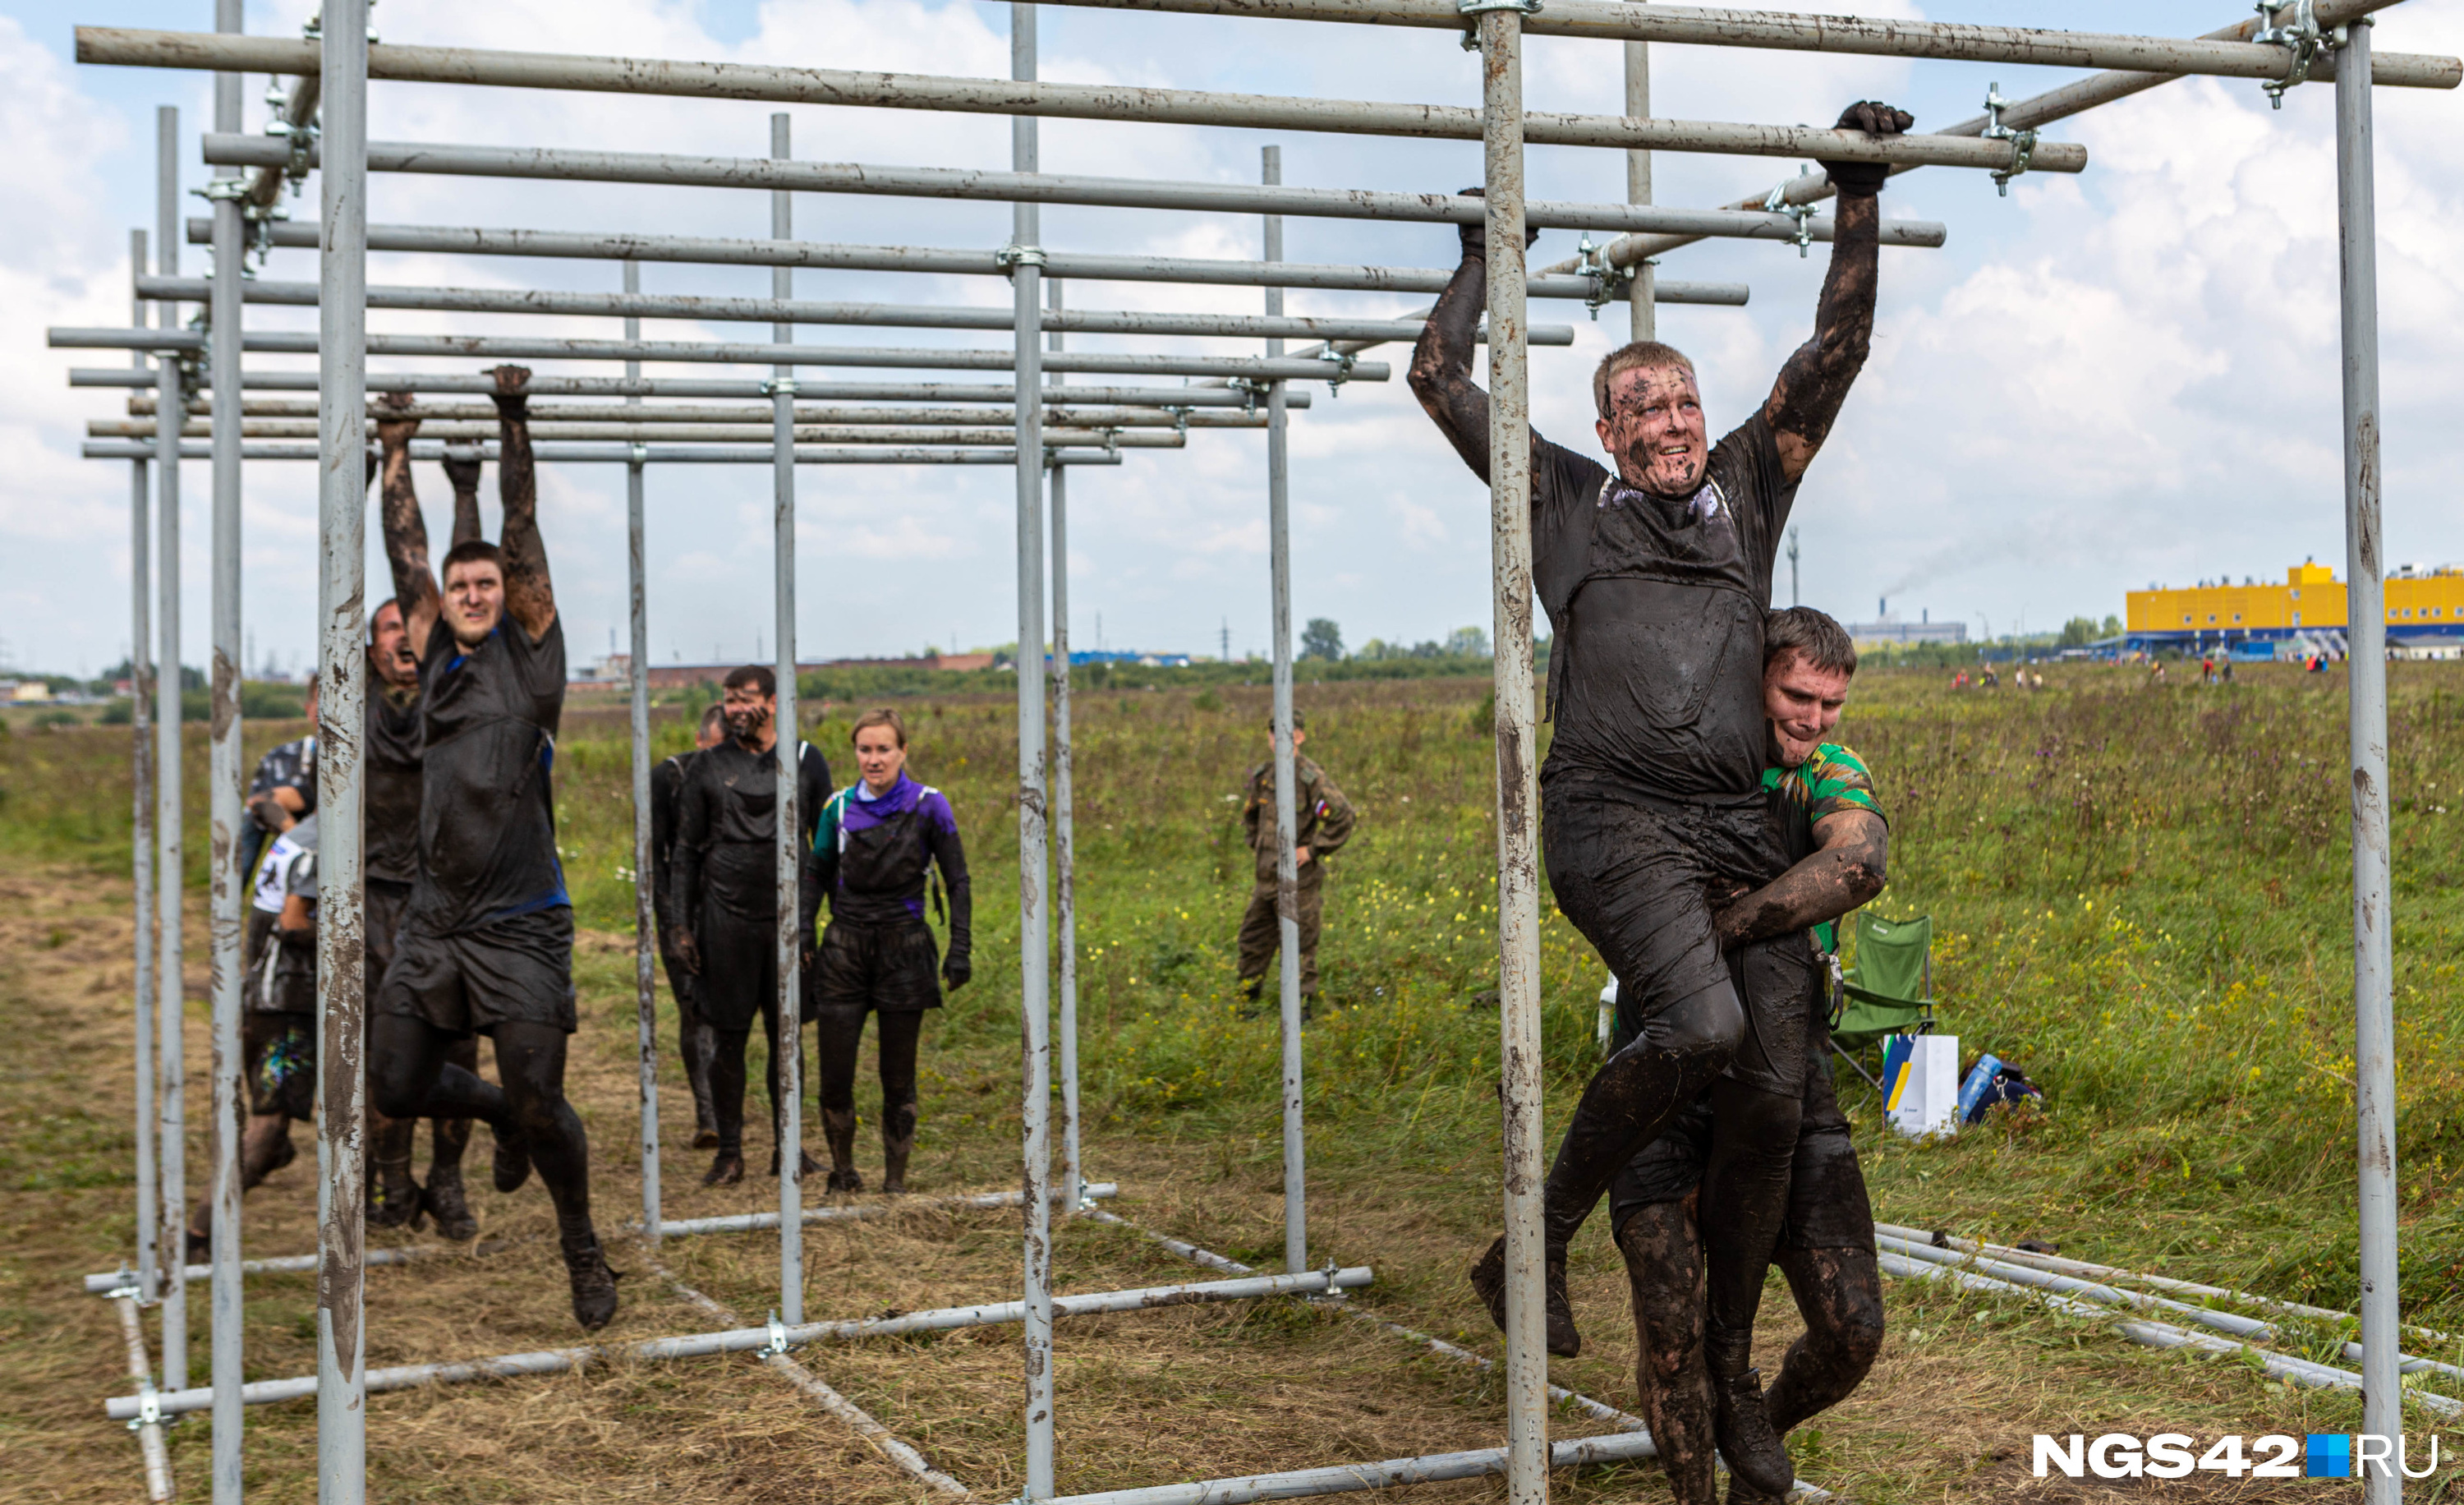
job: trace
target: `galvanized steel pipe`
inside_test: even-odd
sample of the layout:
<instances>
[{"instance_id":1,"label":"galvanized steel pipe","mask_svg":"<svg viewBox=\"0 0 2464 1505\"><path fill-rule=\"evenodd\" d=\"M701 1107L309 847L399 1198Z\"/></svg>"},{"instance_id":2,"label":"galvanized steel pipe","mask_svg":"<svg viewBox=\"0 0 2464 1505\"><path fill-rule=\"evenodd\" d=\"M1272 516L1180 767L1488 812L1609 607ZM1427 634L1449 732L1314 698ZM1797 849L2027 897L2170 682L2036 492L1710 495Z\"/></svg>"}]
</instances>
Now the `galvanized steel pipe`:
<instances>
[{"instance_id":1,"label":"galvanized steel pipe","mask_svg":"<svg viewBox=\"0 0 2464 1505\"><path fill-rule=\"evenodd\" d=\"M1482 213L1477 198L1444 193L1414 194L1375 190L1287 188L817 162L774 163L767 159L385 142L369 147L371 171L877 195L1020 204L1051 204L1428 223L1477 224ZM1535 201L1528 206L1529 224L1542 228L1669 232L1795 243L1801 229L1793 217L1774 212ZM214 134L205 138L208 163L250 166L288 155L260 136ZM1940 223L1885 219L1881 231L1883 245L1939 247L1946 233ZM1831 238L1831 222L1812 219L1802 228L1817 241Z\"/></svg>"},{"instance_id":2,"label":"galvanized steel pipe","mask_svg":"<svg viewBox=\"0 0 2464 1505\"><path fill-rule=\"evenodd\" d=\"M184 795L185 791L180 451L176 436L158 437L155 457L158 663L156 721L158 779L156 916L159 974L156 1008L157 1217L162 1379L166 1387L185 1387L188 1372L185 1235L187 1226L185 1101ZM179 127L177 108L163 106L157 112L157 266L162 275L177 274L177 245ZM180 404L183 374L179 361L165 353L156 362L160 400ZM165 328L177 323L178 305L163 304L157 310Z\"/></svg>"},{"instance_id":3,"label":"galvanized steel pipe","mask_svg":"<svg viewBox=\"0 0 2464 1505\"><path fill-rule=\"evenodd\" d=\"M372 226L370 250L433 255L469 255L666 261L718 265L785 265L827 269L1007 277L994 251L918 248L648 234L462 227ZM1442 269L1288 263L1083 254L1047 250L1046 278L1061 279L1184 283L1195 285L1280 285L1287 288L1437 294L1442 291L1452 273ZM1657 286L1660 302L1743 306L1749 292L1746 284L1667 279ZM1589 299L1595 288L1585 277L1534 274L1529 281L1531 298ZM314 248L318 242L314 224L284 222L261 228L275 247ZM207 221L190 220L190 240L206 238Z\"/></svg>"},{"instance_id":4,"label":"galvanized steel pipe","mask_svg":"<svg viewBox=\"0 0 2464 1505\"><path fill-rule=\"evenodd\" d=\"M637 457L627 464L627 510L628 555L628 705L635 895L635 990L640 1109L638 1129L645 1237L655 1254L662 1226L656 985L657 932L655 892L658 857L653 852L648 659L645 462ZM622 266L623 286L628 295L640 291L640 264L627 260ZM639 337L638 320L627 318L624 333L628 341ZM639 380L639 363L627 363L627 379ZM639 395L626 404L638 409Z\"/></svg>"},{"instance_id":5,"label":"galvanized steel pipe","mask_svg":"<svg viewBox=\"0 0 2464 1505\"><path fill-rule=\"evenodd\" d=\"M1276 838L1276 894L1285 1255L1287 1270L1308 1269L1306 1143L1303 1118L1304 1067L1298 900L1296 778L1292 688L1288 483L1288 428L1281 383L1267 388L1267 506L1269 529L1271 694L1270 733ZM1284 231L1281 215L1263 218L1263 257L1268 264L1282 260ZM1283 172L1280 146L1262 147L1262 182L1279 186ZM1282 313L1283 288L1270 286L1264 291L1268 315ZM1281 340L1269 340L1266 354L1278 358L1284 353Z\"/></svg>"},{"instance_id":6,"label":"galvanized steel pipe","mask_svg":"<svg viewBox=\"0 0 2464 1505\"><path fill-rule=\"evenodd\" d=\"M1497 7L1478 16L1484 79L1486 298L1490 329L1489 434L1494 653L1494 728L1498 811L1498 915L1507 1300L1506 1389L1507 1496L1512 1505L1546 1505L1548 1466L1542 1211L1542 1101L1538 934L1536 736L1533 717L1529 367L1523 340L1526 282L1521 10Z\"/></svg>"},{"instance_id":7,"label":"galvanized steel pipe","mask_svg":"<svg viewBox=\"0 0 2464 1505\"><path fill-rule=\"evenodd\" d=\"M224 174L214 182L212 264L223 273L209 294L210 360L231 398L211 419L211 606L209 852L212 1051L210 1375L214 1396L210 1464L213 1505L239 1505L243 1497L243 1295L239 1265L242 1237L240 1160L246 1111L242 944L246 875L238 868L243 785L241 533L242 491L239 334L243 324L240 268L245 255L236 177ZM237 129L241 121L240 77L228 71L214 76L215 128ZM236 34L242 28L243 0L215 0L218 31Z\"/></svg>"},{"instance_id":8,"label":"galvanized steel pipe","mask_svg":"<svg viewBox=\"0 0 2464 1505\"><path fill-rule=\"evenodd\" d=\"M777 322L781 329L793 324L983 330L1007 330L1014 321L1010 311L996 307L905 305L673 295L651 296L564 291L385 286L369 289L368 308L570 317L615 317ZM1262 319L1250 316L1134 311L1046 311L1042 318L1046 331L1192 338L1265 338L1415 340L1422 321L1315 316ZM315 284L251 280L244 291L248 302L280 306L315 306ZM141 279L140 295L151 299L200 301L209 296L208 279L165 277ZM1549 326L1531 333L1534 343L1571 345L1572 326ZM774 334L781 343L793 337Z\"/></svg>"},{"instance_id":9,"label":"galvanized steel pipe","mask_svg":"<svg viewBox=\"0 0 2464 1505\"><path fill-rule=\"evenodd\" d=\"M772 445L637 445L575 442L533 446L537 459L564 462L630 464L638 460L651 464L774 464L775 451ZM797 464L1012 464L1015 451L1010 447L969 449L863 445L839 447L799 446L794 452ZM439 460L448 454L484 460L497 457L495 444L464 444L414 440L408 452L415 460ZM244 443L243 457L249 461L319 459L317 444L277 442ZM155 449L150 441L88 441L79 451L85 458L121 459L153 455ZM1121 463L1119 449L1081 450L1047 450L1047 463L1062 465L1109 465ZM209 444L190 442L181 445L183 458L207 459L211 455ZM1170 447L1134 442L1134 435L1123 434L1119 448Z\"/></svg>"},{"instance_id":10,"label":"galvanized steel pipe","mask_svg":"<svg viewBox=\"0 0 2464 1505\"><path fill-rule=\"evenodd\" d=\"M2283 78L2291 67L2289 50L2270 45L1819 14L1630 5L1624 0L1551 0L1526 23L1529 34L2037 66L2121 69L2258 79ZM1102 9L1462 30L1464 18L1453 0L1053 0ZM2452 88L2464 81L2464 60L2422 55L2388 55L2376 60L2373 81L2383 86ZM2322 57L2310 73L2324 77L2334 65Z\"/></svg>"},{"instance_id":11,"label":"galvanized steel pipe","mask_svg":"<svg viewBox=\"0 0 2464 1505\"><path fill-rule=\"evenodd\" d=\"M1074 843L1072 689L1068 620L1067 484L1066 471L1052 467L1046 475L1049 516L1048 572L1052 642L1051 677L1054 714L1051 769L1055 918L1057 931L1058 1063L1062 1093L1062 1174L1059 1200L1066 1213L1074 1215L1080 1209L1084 1178L1081 1151L1077 1013L1077 978ZM1065 299L1062 280L1045 277L1047 313L1061 313ZM1056 328L1045 335L1050 351L1062 350L1066 335ZM1047 416L1057 422L1067 421L1049 410Z\"/></svg>"},{"instance_id":12,"label":"galvanized steel pipe","mask_svg":"<svg viewBox=\"0 0 2464 1505\"><path fill-rule=\"evenodd\" d=\"M802 68L768 65L387 45L371 48L372 77L401 80L886 108L1469 141L1481 138L1480 112L1454 106ZM2013 162L2008 143L1883 137L1806 127L1535 112L1527 134L1533 144L1937 165L2003 169ZM313 68L313 47L277 38L251 38L238 46L187 33L112 28L77 28L79 61L156 67L223 66L279 75ZM2086 165L2083 146L2055 145L2047 169L2076 173Z\"/></svg>"},{"instance_id":13,"label":"galvanized steel pipe","mask_svg":"<svg viewBox=\"0 0 2464 1505\"><path fill-rule=\"evenodd\" d=\"M2386 626L2381 484L2382 461L2372 92L2369 88L2373 24L2366 16L2343 29L2336 92L2336 153L2340 237L2343 451L2348 576L2348 742L2352 872L2360 1292L2365 1430L2391 1438L2405 1426L2399 1355L2400 1289L2396 1173L2397 1119L2393 1023ZM2364 1481L2367 1505L2397 1505L2404 1480L2384 1463Z\"/></svg>"},{"instance_id":14,"label":"galvanized steel pipe","mask_svg":"<svg viewBox=\"0 0 2464 1505\"><path fill-rule=\"evenodd\" d=\"M1014 431L1007 427L789 425L788 439L793 444L906 444L1006 445L1014 442ZM572 424L540 425L538 431L543 440L693 443L763 442L776 436L771 429L753 425ZM1182 448L1186 442L1182 433L1148 428L1119 431L1076 426L1045 430L1043 442L1048 447ZM246 423L244 436L252 439L314 438L315 420L258 420ZM446 422L426 426L433 440L454 446L478 444L495 435L495 425ZM98 437L135 438L155 436L152 422L103 421L89 423L89 432ZM203 425L188 425L187 432L206 437L209 431Z\"/></svg>"},{"instance_id":15,"label":"galvanized steel pipe","mask_svg":"<svg viewBox=\"0 0 2464 1505\"><path fill-rule=\"evenodd\" d=\"M157 447L131 446L130 598L133 952L133 1076L138 1289L146 1303L158 1299L161 1289L155 1092L156 1083L154 1013L158 985L155 947L156 784L157 755L153 721L154 683L150 596L154 587L151 542L149 462ZM130 235L131 277L143 276L147 258L145 231L133 229ZM157 378L138 353L126 376L132 385L153 386ZM132 310L132 324L142 324L145 313L141 300Z\"/></svg>"},{"instance_id":16,"label":"galvanized steel pipe","mask_svg":"<svg viewBox=\"0 0 2464 1505\"><path fill-rule=\"evenodd\" d=\"M319 498L319 913L317 932L319 1051L318 1136L319 1267L317 1350L319 1505L363 1505L365 1497L364 1162L365 1140L363 818L363 732L365 707L364 534L366 475L365 188L367 0L325 0L322 15L322 130L333 164L321 176L322 252L318 340L319 390L333 400L320 415Z\"/></svg>"},{"instance_id":17,"label":"galvanized steel pipe","mask_svg":"<svg viewBox=\"0 0 2464 1505\"><path fill-rule=\"evenodd\" d=\"M535 396L658 396L715 399L762 397L759 380L535 376L524 387ZM1012 404L1016 389L1009 384L799 382L799 394L824 400ZM1086 387L1047 390L1047 401L1149 407L1247 408L1255 404L1250 394L1224 387L1192 386L1181 387ZM434 372L372 373L368 383L371 391L416 391L436 394L478 393L494 389L491 378ZM80 366L70 370L69 387L152 388L150 372ZM259 371L244 372L241 387L250 391L316 391L314 371ZM1299 390L1288 395L1287 406L1297 409L1311 406L1311 394ZM799 406L801 422L820 409ZM190 412L206 411L191 393ZM318 409L312 403L297 411L313 417ZM150 412L152 397L130 399L145 402ZM755 416L768 413L766 405Z\"/></svg>"},{"instance_id":18,"label":"galvanized steel pipe","mask_svg":"<svg viewBox=\"0 0 2464 1505\"><path fill-rule=\"evenodd\" d=\"M791 1324L803 1321L803 1300L801 994L801 849L798 808L802 738L797 709L796 609L796 498L793 366L783 364L773 367L774 527L775 747L777 787L774 944L778 1020L776 1045L780 1063L778 1110L781 1274L780 1313ZM772 234L783 240L792 233L792 196L783 190L771 194ZM790 155L790 118L782 111L770 117L771 157L782 160ZM772 269L772 297L782 301L792 297L792 269ZM773 326L772 341L784 347L793 340L793 327L782 322Z\"/></svg>"}]
</instances>

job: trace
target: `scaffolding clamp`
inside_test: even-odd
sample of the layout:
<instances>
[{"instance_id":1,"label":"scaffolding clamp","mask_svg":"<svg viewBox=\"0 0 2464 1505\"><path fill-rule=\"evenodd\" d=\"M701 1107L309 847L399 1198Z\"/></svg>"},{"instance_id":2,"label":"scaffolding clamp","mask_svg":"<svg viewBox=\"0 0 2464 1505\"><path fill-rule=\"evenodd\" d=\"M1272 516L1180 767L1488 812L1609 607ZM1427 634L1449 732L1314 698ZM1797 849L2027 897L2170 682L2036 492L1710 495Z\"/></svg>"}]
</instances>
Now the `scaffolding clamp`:
<instances>
[{"instance_id":1,"label":"scaffolding clamp","mask_svg":"<svg viewBox=\"0 0 2464 1505\"><path fill-rule=\"evenodd\" d=\"M1226 379L1226 386L1243 393L1244 400L1244 416L1255 417L1259 400L1265 395L1273 384L1261 380L1239 376L1234 376Z\"/></svg>"},{"instance_id":2,"label":"scaffolding clamp","mask_svg":"<svg viewBox=\"0 0 2464 1505\"><path fill-rule=\"evenodd\" d=\"M1773 187L1761 206L1765 212L1786 215L1793 221L1795 228L1793 239L1802 259L1807 256L1812 239L1808 224L1815 211L1811 205L1792 204L1787 197L1789 184L1784 182Z\"/></svg>"},{"instance_id":3,"label":"scaffolding clamp","mask_svg":"<svg viewBox=\"0 0 2464 1505\"><path fill-rule=\"evenodd\" d=\"M1998 82L1990 82L1984 105L1989 122L1980 134L1985 139L2010 142L2014 154L2009 168L1994 170L1991 175L2000 196L2007 197L2009 180L2028 172L2038 133L2035 129L2015 130L2003 122L2002 111L2014 102L1999 95Z\"/></svg>"},{"instance_id":4,"label":"scaffolding clamp","mask_svg":"<svg viewBox=\"0 0 2464 1505\"><path fill-rule=\"evenodd\" d=\"M638 441L630 444L628 454L628 463L638 466L648 464L649 457L649 448L647 444Z\"/></svg>"},{"instance_id":5,"label":"scaffolding clamp","mask_svg":"<svg viewBox=\"0 0 2464 1505\"><path fill-rule=\"evenodd\" d=\"M776 376L763 380L759 386L762 396L775 398L781 396L793 398L799 390L796 379L791 376Z\"/></svg>"},{"instance_id":6,"label":"scaffolding clamp","mask_svg":"<svg viewBox=\"0 0 2464 1505\"><path fill-rule=\"evenodd\" d=\"M764 1357L783 1357L789 1352L789 1345L786 1329L775 1309L769 1313L767 1322L769 1340L759 1351Z\"/></svg>"},{"instance_id":7,"label":"scaffolding clamp","mask_svg":"<svg viewBox=\"0 0 2464 1505\"><path fill-rule=\"evenodd\" d=\"M1355 354L1339 351L1330 346L1319 352L1318 360L1331 363L1336 367L1334 371L1328 379L1331 398L1339 395L1340 388L1351 377L1356 362Z\"/></svg>"},{"instance_id":8,"label":"scaffolding clamp","mask_svg":"<svg viewBox=\"0 0 2464 1505\"><path fill-rule=\"evenodd\" d=\"M2262 86L2274 108L2280 109L2284 91L2305 82L2322 47L2331 43L2317 22L2314 0L2256 0L2255 8L2266 20L2251 39L2261 44L2283 46L2289 53L2288 70L2284 79L2265 81ZM2294 14L2291 25L2284 24L2283 14L2289 11Z\"/></svg>"},{"instance_id":9,"label":"scaffolding clamp","mask_svg":"<svg viewBox=\"0 0 2464 1505\"><path fill-rule=\"evenodd\" d=\"M1480 45L1477 30L1478 16L1494 11L1512 11L1527 15L1538 13L1542 9L1542 0L1458 0L1457 10L1469 23L1461 41L1463 51L1478 52Z\"/></svg>"},{"instance_id":10,"label":"scaffolding clamp","mask_svg":"<svg viewBox=\"0 0 2464 1505\"><path fill-rule=\"evenodd\" d=\"M1587 279L1590 285L1584 300L1594 321L1597 321L1599 310L1610 303L1623 299L1636 275L1634 267L1617 267L1606 260L1603 248L1595 247L1585 230L1577 248L1579 262L1576 274Z\"/></svg>"},{"instance_id":11,"label":"scaffolding clamp","mask_svg":"<svg viewBox=\"0 0 2464 1505\"><path fill-rule=\"evenodd\" d=\"M1040 269L1047 265L1048 257L1044 249L1037 246L1023 246L1013 242L997 250L995 254L996 264L1005 274L1013 273L1017 267L1024 266Z\"/></svg>"},{"instance_id":12,"label":"scaffolding clamp","mask_svg":"<svg viewBox=\"0 0 2464 1505\"><path fill-rule=\"evenodd\" d=\"M1186 405L1165 405L1163 410L1174 416L1176 433L1185 440L1189 431L1191 409Z\"/></svg>"},{"instance_id":13,"label":"scaffolding clamp","mask_svg":"<svg viewBox=\"0 0 2464 1505\"><path fill-rule=\"evenodd\" d=\"M160 1427L165 1419L161 1409L160 1393L149 1377L139 1377L138 1412L126 1425L129 1430L138 1431L149 1427Z\"/></svg>"}]
</instances>

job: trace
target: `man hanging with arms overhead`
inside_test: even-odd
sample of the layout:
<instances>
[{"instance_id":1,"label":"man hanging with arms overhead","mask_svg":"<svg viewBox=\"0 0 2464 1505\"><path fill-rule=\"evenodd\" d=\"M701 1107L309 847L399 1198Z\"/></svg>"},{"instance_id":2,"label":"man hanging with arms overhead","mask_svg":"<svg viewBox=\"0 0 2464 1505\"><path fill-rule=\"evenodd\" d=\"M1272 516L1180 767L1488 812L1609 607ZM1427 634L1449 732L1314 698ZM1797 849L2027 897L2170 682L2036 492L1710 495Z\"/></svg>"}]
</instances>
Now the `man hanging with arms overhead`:
<instances>
[{"instance_id":1,"label":"man hanging with arms overhead","mask_svg":"<svg viewBox=\"0 0 2464 1505\"><path fill-rule=\"evenodd\" d=\"M418 874L385 981L372 1007L370 1071L373 1105L388 1117L476 1117L496 1135L495 1184L512 1192L537 1167L555 1206L576 1318L587 1330L605 1326L617 1309L616 1288L590 1219L585 1131L562 1092L567 1040L577 1024L571 971L572 911L555 844L553 755L566 680L564 644L536 513L536 482L527 422L526 369L501 365L495 370L500 424L501 546L475 540L456 545L444 560L443 598L412 584L426 569L410 540L388 528L387 545L411 647L421 665L424 749ZM453 1042L474 1032L493 1037L501 1089L448 1060Z\"/></svg>"},{"instance_id":2,"label":"man hanging with arms overhead","mask_svg":"<svg viewBox=\"0 0 2464 1505\"><path fill-rule=\"evenodd\" d=\"M1768 884L1787 864L1765 816L1761 638L1777 548L1799 481L1826 436L1868 351L1876 299L1881 165L1824 163L1838 195L1834 245L1812 339L1789 358L1761 409L1713 447L1691 361L1669 345L1638 342L1610 354L1594 375L1597 438L1617 471L1532 435L1533 585L1552 626L1549 704L1557 729L1541 774L1544 854L1555 900L1612 967L1632 1039L1589 1083L1548 1178L1545 1216L1551 1351L1578 1351L1563 1265L1572 1237L1625 1162L1705 1090L1712 1091L1716 1128L1703 1196L1710 1270L1705 1348L1717 1403L1717 1440L1738 1476L1765 1494L1784 1494L1793 1478L1749 1366L1751 1325L1782 1219L1800 1111L1807 952L1760 942L1724 959L1705 893L1713 883ZM1424 408L1476 476L1489 476L1489 400L1469 374L1487 275L1485 228L1463 226L1462 261L1417 347L1409 378ZM1840 129L1896 136L1913 122L1888 105L1864 101L1842 113ZM1473 1270L1473 1283L1504 1325L1503 1238Z\"/></svg>"}]
</instances>

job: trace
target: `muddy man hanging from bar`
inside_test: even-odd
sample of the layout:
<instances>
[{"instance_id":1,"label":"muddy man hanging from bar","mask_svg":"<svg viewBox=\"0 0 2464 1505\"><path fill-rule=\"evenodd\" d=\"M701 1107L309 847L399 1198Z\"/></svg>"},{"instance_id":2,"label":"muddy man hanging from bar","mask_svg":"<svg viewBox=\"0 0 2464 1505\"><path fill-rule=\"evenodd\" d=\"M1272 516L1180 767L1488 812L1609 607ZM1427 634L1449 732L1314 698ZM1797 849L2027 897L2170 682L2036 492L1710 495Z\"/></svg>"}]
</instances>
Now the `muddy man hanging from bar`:
<instances>
[{"instance_id":1,"label":"muddy man hanging from bar","mask_svg":"<svg viewBox=\"0 0 2464 1505\"><path fill-rule=\"evenodd\" d=\"M1548 1178L1544 1209L1550 1352L1571 1356L1580 1347L1566 1289L1566 1249L1621 1167L1700 1096L1710 1094L1716 1129L1701 1199L1709 1284L1705 1336L1720 1448L1740 1478L1764 1494L1786 1494L1793 1473L1768 1419L1749 1350L1765 1272L1779 1235L1800 1113L1808 948L1765 942L1722 956L1708 894L1769 884L1789 863L1764 799L1763 628L1777 548L1801 477L1824 441L1868 352L1876 304L1881 164L1823 163L1838 196L1833 250L1812 338L1788 359L1763 406L1713 446L1692 362L1671 346L1643 341L1612 352L1594 374L1597 439L1617 470L1532 435L1530 501L1534 587L1552 629L1547 704L1556 731L1541 773L1543 853L1555 900L1620 980L1620 1029L1631 1038L1589 1082ZM1462 260L1416 349L1409 380L1422 405L1476 476L1489 477L1489 400L1470 376L1487 274L1485 226L1462 226ZM1838 127L1890 137L1914 123L1906 113L1868 100L1843 111ZM1474 1266L1472 1283L1504 1326L1504 1239Z\"/></svg>"}]
</instances>

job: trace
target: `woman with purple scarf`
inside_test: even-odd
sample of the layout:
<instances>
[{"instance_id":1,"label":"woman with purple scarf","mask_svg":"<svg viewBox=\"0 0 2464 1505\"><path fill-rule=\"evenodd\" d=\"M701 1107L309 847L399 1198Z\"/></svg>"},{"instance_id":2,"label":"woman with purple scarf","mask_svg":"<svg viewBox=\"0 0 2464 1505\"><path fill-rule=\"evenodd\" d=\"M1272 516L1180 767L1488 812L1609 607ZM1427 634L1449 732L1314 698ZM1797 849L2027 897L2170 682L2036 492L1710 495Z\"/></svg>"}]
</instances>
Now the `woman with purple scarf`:
<instances>
[{"instance_id":1,"label":"woman with purple scarf","mask_svg":"<svg viewBox=\"0 0 2464 1505\"><path fill-rule=\"evenodd\" d=\"M854 1162L854 1079L867 1012L878 1012L885 1193L902 1193L916 1123L915 1068L924 1011L941 1007L941 987L957 988L971 977L971 895L957 825L945 795L906 774L907 732L896 710L877 709L858 717L851 736L862 781L833 795L822 811L803 884L807 936L824 895L832 913L807 972L816 1003L821 1114L832 1163L826 1185L832 1192L863 1189ZM948 953L939 957L925 915L929 870L936 866L947 896Z\"/></svg>"}]
</instances>

